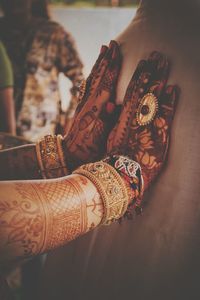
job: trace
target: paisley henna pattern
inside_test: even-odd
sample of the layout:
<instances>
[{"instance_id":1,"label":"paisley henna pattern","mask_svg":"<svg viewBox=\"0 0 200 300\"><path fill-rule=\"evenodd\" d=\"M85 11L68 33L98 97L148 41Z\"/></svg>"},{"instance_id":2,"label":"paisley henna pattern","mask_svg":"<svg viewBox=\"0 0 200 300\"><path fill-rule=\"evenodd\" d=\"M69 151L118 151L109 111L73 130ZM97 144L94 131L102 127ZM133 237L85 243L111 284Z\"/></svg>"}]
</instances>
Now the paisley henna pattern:
<instances>
[{"instance_id":1,"label":"paisley henna pattern","mask_svg":"<svg viewBox=\"0 0 200 300\"><path fill-rule=\"evenodd\" d=\"M9 201L9 194L4 196L1 200L0 205L0 220L1 236L0 243L1 255L2 259L8 256L15 256L15 258L19 258L21 255L27 257L40 252L43 247L45 232L45 222L43 214L43 205L39 202L34 202L33 200L38 198L34 188L30 185L29 190L25 189L24 184L14 184L14 189L16 193L17 197L13 197L12 201ZM7 190L12 194L12 189ZM17 251L19 247L20 251Z\"/></svg>"},{"instance_id":2,"label":"paisley henna pattern","mask_svg":"<svg viewBox=\"0 0 200 300\"><path fill-rule=\"evenodd\" d=\"M93 228L99 224L102 218L103 212L103 206L97 190L91 182L83 176L74 175L58 181L41 181L33 184L29 182L25 183L2 183L0 191L0 252L1 262L12 262L41 253L62 245Z\"/></svg>"},{"instance_id":3,"label":"paisley henna pattern","mask_svg":"<svg viewBox=\"0 0 200 300\"><path fill-rule=\"evenodd\" d=\"M169 70L169 63L166 57L157 52L153 52L147 61L144 60L140 62L130 82L125 95L124 104L118 123L109 135L107 147L108 147L108 154L113 153L124 154L136 161L141 165L144 179L144 188L147 189L150 184L159 172L165 160L168 147L170 129L175 109L175 103L178 97L178 86L171 86L165 87L168 78ZM153 121L149 124L142 126L139 125L137 121L137 110L140 104L140 101L146 93L152 93L158 98L158 110Z\"/></svg>"},{"instance_id":4,"label":"paisley henna pattern","mask_svg":"<svg viewBox=\"0 0 200 300\"><path fill-rule=\"evenodd\" d=\"M109 132L114 125L116 120L116 113L114 101L115 97L115 89L121 64L121 58L119 48L116 42L111 41L109 48L103 45L100 55L95 64L90 75L87 80L86 85L85 93L80 103L77 108L69 135L65 137L66 155L66 159L68 159L68 163L72 169L84 163L94 161L102 157L106 148L106 140Z\"/></svg>"}]
</instances>

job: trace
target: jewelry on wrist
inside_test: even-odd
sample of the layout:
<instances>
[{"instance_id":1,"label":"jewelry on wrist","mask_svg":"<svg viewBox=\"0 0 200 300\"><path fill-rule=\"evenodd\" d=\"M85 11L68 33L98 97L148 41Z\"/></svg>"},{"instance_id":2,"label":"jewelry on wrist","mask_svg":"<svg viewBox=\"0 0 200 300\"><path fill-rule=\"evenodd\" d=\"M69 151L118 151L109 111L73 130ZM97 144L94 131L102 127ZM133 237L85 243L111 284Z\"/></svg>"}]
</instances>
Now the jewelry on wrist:
<instances>
[{"instance_id":1,"label":"jewelry on wrist","mask_svg":"<svg viewBox=\"0 0 200 300\"><path fill-rule=\"evenodd\" d=\"M37 157L42 177L45 179L55 178L64 176L69 174L68 168L67 168L63 151L62 144L63 139L61 135L47 135L36 143L36 149Z\"/></svg>"},{"instance_id":2,"label":"jewelry on wrist","mask_svg":"<svg viewBox=\"0 0 200 300\"><path fill-rule=\"evenodd\" d=\"M98 161L100 162L91 163L81 166L72 173L82 175L86 177L91 180L96 187L100 195L103 202L104 210L104 214L101 223L107 225L114 221L114 220L118 219L122 217L126 211L129 203L131 201L127 186L124 181L118 173L112 166L107 163L103 161Z\"/></svg>"},{"instance_id":3,"label":"jewelry on wrist","mask_svg":"<svg viewBox=\"0 0 200 300\"><path fill-rule=\"evenodd\" d=\"M131 201L129 203L127 210L124 215L125 218L131 219L133 216L133 212L135 209L136 214L140 214L142 210L141 206L142 202L142 198L144 191L144 185L141 167L140 166L137 162L133 160L128 157L120 155L113 155L104 159L104 161L108 163L115 168L115 169L124 180L126 185L129 192L130 197Z\"/></svg>"}]
</instances>

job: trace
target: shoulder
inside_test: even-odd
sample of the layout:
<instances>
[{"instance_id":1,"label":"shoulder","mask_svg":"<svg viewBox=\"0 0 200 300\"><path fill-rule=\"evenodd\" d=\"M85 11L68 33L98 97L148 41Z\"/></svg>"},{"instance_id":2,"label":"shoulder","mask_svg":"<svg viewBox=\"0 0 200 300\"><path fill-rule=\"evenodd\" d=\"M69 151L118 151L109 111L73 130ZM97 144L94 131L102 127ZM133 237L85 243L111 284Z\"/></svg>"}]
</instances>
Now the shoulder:
<instances>
[{"instance_id":1,"label":"shoulder","mask_svg":"<svg viewBox=\"0 0 200 300\"><path fill-rule=\"evenodd\" d=\"M65 44L66 42L69 43L74 44L74 38L72 34L63 26L57 22L53 20L37 20L37 25L38 29L37 32L37 36L47 36L51 37L51 40L59 44Z\"/></svg>"}]
</instances>

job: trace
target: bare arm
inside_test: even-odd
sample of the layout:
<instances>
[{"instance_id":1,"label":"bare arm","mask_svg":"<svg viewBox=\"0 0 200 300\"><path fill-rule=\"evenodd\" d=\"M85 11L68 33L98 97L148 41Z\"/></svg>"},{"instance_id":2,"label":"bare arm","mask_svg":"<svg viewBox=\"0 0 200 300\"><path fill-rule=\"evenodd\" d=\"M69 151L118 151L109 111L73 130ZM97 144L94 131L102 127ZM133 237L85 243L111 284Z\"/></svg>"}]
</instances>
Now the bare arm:
<instances>
[{"instance_id":1,"label":"bare arm","mask_svg":"<svg viewBox=\"0 0 200 300\"><path fill-rule=\"evenodd\" d=\"M103 205L96 188L90 180L80 175L72 175L64 179L54 180L30 182L0 182L0 251L1 263L13 263L23 259L49 250L64 244L95 227L100 223L103 215Z\"/></svg>"},{"instance_id":2,"label":"bare arm","mask_svg":"<svg viewBox=\"0 0 200 300\"><path fill-rule=\"evenodd\" d=\"M11 87L10 87L0 90L0 131L2 131L10 133L14 135L16 134L16 126L15 111L13 95L13 88Z\"/></svg>"},{"instance_id":3,"label":"bare arm","mask_svg":"<svg viewBox=\"0 0 200 300\"><path fill-rule=\"evenodd\" d=\"M0 264L4 266L19 262L23 259L45 252L60 246L70 241L87 232L100 224L108 224L122 217L127 210L129 205L137 196L137 189L133 188L129 183L136 179L135 186L139 187L139 176L135 172L123 174L120 170L125 163L129 171L137 163L122 156L112 156L100 161L84 165L75 170L73 175L68 176L61 179L13 182L0 182Z\"/></svg>"},{"instance_id":4,"label":"bare arm","mask_svg":"<svg viewBox=\"0 0 200 300\"><path fill-rule=\"evenodd\" d=\"M9 180L32 179L38 179L42 178L39 167L36 152L36 147L33 143L32 145L28 145L22 146L17 147L6 150L0 151L0 180Z\"/></svg>"},{"instance_id":5,"label":"bare arm","mask_svg":"<svg viewBox=\"0 0 200 300\"><path fill-rule=\"evenodd\" d=\"M39 179L43 178L46 179L62 177L69 174L65 157L63 143L63 139L61 135L48 135L43 138L36 144L27 144L23 146L16 147L6 150L0 151L0 162L1 166L0 171L0 179L3 180Z\"/></svg>"}]
</instances>

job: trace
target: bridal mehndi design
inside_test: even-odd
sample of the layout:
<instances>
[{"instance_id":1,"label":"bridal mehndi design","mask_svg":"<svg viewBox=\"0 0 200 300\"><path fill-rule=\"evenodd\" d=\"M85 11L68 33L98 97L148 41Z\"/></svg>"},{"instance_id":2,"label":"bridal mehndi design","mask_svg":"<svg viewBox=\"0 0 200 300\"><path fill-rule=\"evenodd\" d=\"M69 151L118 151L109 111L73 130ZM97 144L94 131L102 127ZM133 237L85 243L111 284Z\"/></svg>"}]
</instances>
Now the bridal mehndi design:
<instances>
[{"instance_id":1,"label":"bridal mehndi design","mask_svg":"<svg viewBox=\"0 0 200 300\"><path fill-rule=\"evenodd\" d=\"M121 153L126 155L139 163L141 167L144 180L144 189L146 190L150 184L159 172L165 160L169 142L169 135L175 108L176 101L178 97L179 91L177 86L166 86L169 72L169 63L166 57L157 52L153 52L150 56L148 60L144 60L140 62L129 84L125 95L123 107L118 121L115 127L111 132L108 138L108 153Z\"/></svg>"},{"instance_id":2,"label":"bridal mehndi design","mask_svg":"<svg viewBox=\"0 0 200 300\"><path fill-rule=\"evenodd\" d=\"M77 108L72 126L68 135L65 139L65 151L67 154L66 158L69 166L73 169L78 166L84 163L94 161L103 156L106 150L106 143L107 137L110 131L115 124L117 115L117 107L115 104L115 94L116 86L121 65L121 57L119 49L115 41L111 41L109 48L103 46L99 57L86 82L85 89L82 85L81 92L80 102Z\"/></svg>"},{"instance_id":3,"label":"bridal mehndi design","mask_svg":"<svg viewBox=\"0 0 200 300\"><path fill-rule=\"evenodd\" d=\"M143 193L158 174L165 161L168 148L170 130L175 109L175 104L179 94L177 86L166 86L169 72L169 64L167 58L158 52L153 52L148 59L140 62L128 86L121 111L118 118L119 109L115 104L115 89L120 70L121 60L120 49L116 42L111 42L109 48L104 46L80 96L80 102L77 108L69 135L63 139L49 136L38 142L37 146L31 145L20 147L0 153L0 161L1 165L0 174L0 179L15 179L48 178L62 176L73 171L76 167L81 165L71 177L60 179L56 182L32 183L29 193L29 198L27 198L25 182L13 187L16 197L22 200L22 205L16 201L10 202L5 199L0 199L0 210L2 234L4 238L0 242L5 248L20 243L19 256L32 255L58 246L70 240L102 223L106 224L120 218L124 215L130 219L133 209L140 212Z\"/></svg>"},{"instance_id":4,"label":"bridal mehndi design","mask_svg":"<svg viewBox=\"0 0 200 300\"><path fill-rule=\"evenodd\" d=\"M77 108L69 135L64 137L63 148L65 155L65 159L72 171L75 167L84 163L94 161L100 159L104 154L106 146L106 140L110 130L116 123L118 107L116 107L114 102L115 98L115 90L121 65L121 57L119 47L115 41L111 41L110 46L103 46L100 54L86 82L86 89L82 84L80 99L81 100ZM11 151L4 151L0 153L0 162L2 167L0 170L0 179L38 179L43 178L44 172L41 172L36 153L35 145L29 145L21 148L16 148ZM61 172L57 169L58 173L54 172L55 177L59 177Z\"/></svg>"},{"instance_id":5,"label":"bridal mehndi design","mask_svg":"<svg viewBox=\"0 0 200 300\"><path fill-rule=\"evenodd\" d=\"M103 211L99 195L88 179L76 175L76 178L71 177L57 182L32 183L27 189L26 183L17 183L5 186L4 187L5 192L3 196L0 200L0 231L1 239L0 244L1 262L9 263L13 263L12 259L19 260L23 257L29 257L49 250L62 245L91 229L94 225L93 218L95 214L95 227L101 220ZM11 201L7 200L9 193L13 193L17 196Z\"/></svg>"}]
</instances>

